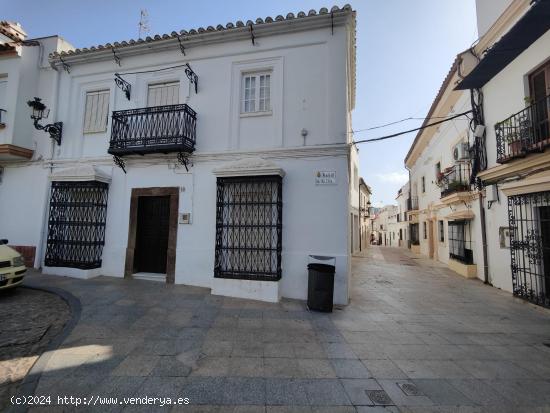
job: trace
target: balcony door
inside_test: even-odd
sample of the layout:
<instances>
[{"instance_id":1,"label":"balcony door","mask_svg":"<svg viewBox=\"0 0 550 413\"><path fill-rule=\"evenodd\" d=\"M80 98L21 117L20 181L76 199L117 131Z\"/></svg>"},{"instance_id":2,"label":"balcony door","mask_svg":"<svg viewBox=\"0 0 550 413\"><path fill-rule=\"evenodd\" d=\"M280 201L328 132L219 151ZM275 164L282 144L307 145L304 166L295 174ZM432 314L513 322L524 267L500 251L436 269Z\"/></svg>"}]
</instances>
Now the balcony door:
<instances>
[{"instance_id":1,"label":"balcony door","mask_svg":"<svg viewBox=\"0 0 550 413\"><path fill-rule=\"evenodd\" d=\"M179 104L179 100L180 88L179 82L169 82L150 84L148 88L147 107L157 106L161 106L174 105Z\"/></svg>"},{"instance_id":2,"label":"balcony door","mask_svg":"<svg viewBox=\"0 0 550 413\"><path fill-rule=\"evenodd\" d=\"M548 96L550 95L550 62L533 73L530 77L530 90L532 102L534 105L534 110L532 114L534 121L534 125L535 143L544 142L545 144L550 142L550 130L549 126L550 110L549 100Z\"/></svg>"}]
</instances>

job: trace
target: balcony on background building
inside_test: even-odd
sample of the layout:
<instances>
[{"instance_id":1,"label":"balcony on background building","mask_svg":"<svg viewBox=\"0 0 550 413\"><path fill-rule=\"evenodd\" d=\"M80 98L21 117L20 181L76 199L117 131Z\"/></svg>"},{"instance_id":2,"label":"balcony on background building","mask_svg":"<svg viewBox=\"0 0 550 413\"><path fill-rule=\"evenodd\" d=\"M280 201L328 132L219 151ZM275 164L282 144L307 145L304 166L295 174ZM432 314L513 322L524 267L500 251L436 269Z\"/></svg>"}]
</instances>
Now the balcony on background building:
<instances>
[{"instance_id":1,"label":"balcony on background building","mask_svg":"<svg viewBox=\"0 0 550 413\"><path fill-rule=\"evenodd\" d=\"M497 148L497 163L505 163L516 158L525 157L528 153L537 152L542 152L546 147L550 146L550 130L549 123L550 101L550 96L547 96L495 125Z\"/></svg>"},{"instance_id":2,"label":"balcony on background building","mask_svg":"<svg viewBox=\"0 0 550 413\"><path fill-rule=\"evenodd\" d=\"M112 115L112 129L108 153L118 156L133 154L161 153L180 152L191 153L195 150L196 136L196 112L186 104L179 104L175 105L159 106L118 111L114 111Z\"/></svg>"},{"instance_id":3,"label":"balcony on background building","mask_svg":"<svg viewBox=\"0 0 550 413\"><path fill-rule=\"evenodd\" d=\"M416 196L411 196L411 197L407 199L407 211L418 210L418 197Z\"/></svg>"},{"instance_id":4,"label":"balcony on background building","mask_svg":"<svg viewBox=\"0 0 550 413\"><path fill-rule=\"evenodd\" d=\"M441 188L441 199L455 193L470 191L471 166L469 162L458 163L444 170L438 178L438 184Z\"/></svg>"}]
</instances>

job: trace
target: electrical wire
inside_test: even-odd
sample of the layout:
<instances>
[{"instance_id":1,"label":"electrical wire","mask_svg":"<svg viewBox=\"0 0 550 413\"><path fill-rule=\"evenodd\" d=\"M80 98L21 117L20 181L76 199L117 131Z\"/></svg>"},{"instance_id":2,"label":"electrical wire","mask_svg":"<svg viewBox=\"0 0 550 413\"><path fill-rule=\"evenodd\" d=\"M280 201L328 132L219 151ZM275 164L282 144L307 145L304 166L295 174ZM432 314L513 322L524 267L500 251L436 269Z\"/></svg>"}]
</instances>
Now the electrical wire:
<instances>
[{"instance_id":1,"label":"electrical wire","mask_svg":"<svg viewBox=\"0 0 550 413\"><path fill-rule=\"evenodd\" d=\"M384 136L376 138L366 139L351 142L352 144L356 144L380 141L392 138L413 132L425 129L429 127L441 124L450 121L459 117L464 116L472 112L472 110L468 110L470 111L463 112L433 123L427 124L418 128L408 130L389 135Z\"/></svg>"},{"instance_id":2,"label":"electrical wire","mask_svg":"<svg viewBox=\"0 0 550 413\"><path fill-rule=\"evenodd\" d=\"M448 116L443 116L439 117L432 117L426 118L414 117L410 117L406 118L396 121L385 124L367 128L350 131L349 133L356 133L360 132L373 130L378 129L397 124L410 120L421 120L442 119L447 119L450 117Z\"/></svg>"}]
</instances>

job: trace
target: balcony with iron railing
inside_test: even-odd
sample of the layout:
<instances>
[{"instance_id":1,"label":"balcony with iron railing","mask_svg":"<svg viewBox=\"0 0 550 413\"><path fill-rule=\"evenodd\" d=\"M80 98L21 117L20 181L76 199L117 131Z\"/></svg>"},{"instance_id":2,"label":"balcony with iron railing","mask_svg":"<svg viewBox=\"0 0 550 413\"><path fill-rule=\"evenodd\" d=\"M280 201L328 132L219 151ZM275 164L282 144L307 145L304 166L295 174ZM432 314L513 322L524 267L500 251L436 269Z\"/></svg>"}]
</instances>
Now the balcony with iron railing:
<instances>
[{"instance_id":1,"label":"balcony with iron railing","mask_svg":"<svg viewBox=\"0 0 550 413\"><path fill-rule=\"evenodd\" d=\"M418 197L416 196L412 196L407 199L407 211L418 210Z\"/></svg>"},{"instance_id":2,"label":"balcony with iron railing","mask_svg":"<svg viewBox=\"0 0 550 413\"><path fill-rule=\"evenodd\" d=\"M497 148L497 163L505 163L517 158L524 157L529 153L543 151L545 148L550 146L550 128L549 124L550 102L550 96L547 96L506 119L496 124L495 128Z\"/></svg>"},{"instance_id":3,"label":"balcony with iron railing","mask_svg":"<svg viewBox=\"0 0 550 413\"><path fill-rule=\"evenodd\" d=\"M437 178L437 183L441 189L441 198L443 198L458 192L470 191L471 166L469 162L465 162L461 163L458 163L442 171Z\"/></svg>"},{"instance_id":4,"label":"balcony with iron railing","mask_svg":"<svg viewBox=\"0 0 550 413\"><path fill-rule=\"evenodd\" d=\"M178 104L117 111L112 112L112 128L109 148L108 152L113 155L120 156L132 154L163 153L178 152L191 153L195 150L196 136L196 112L186 104Z\"/></svg>"}]
</instances>

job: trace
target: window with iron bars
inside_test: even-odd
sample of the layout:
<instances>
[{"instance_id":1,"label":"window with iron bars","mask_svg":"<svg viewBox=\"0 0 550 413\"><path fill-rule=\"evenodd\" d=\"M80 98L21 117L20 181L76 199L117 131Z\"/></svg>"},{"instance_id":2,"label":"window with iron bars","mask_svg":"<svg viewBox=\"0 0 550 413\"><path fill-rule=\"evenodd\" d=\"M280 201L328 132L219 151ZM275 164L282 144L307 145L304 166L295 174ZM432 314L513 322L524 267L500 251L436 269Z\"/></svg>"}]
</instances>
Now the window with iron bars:
<instances>
[{"instance_id":1,"label":"window with iron bars","mask_svg":"<svg viewBox=\"0 0 550 413\"><path fill-rule=\"evenodd\" d=\"M550 191L508 197L508 205L510 237L511 269L514 295L539 305L550 307Z\"/></svg>"},{"instance_id":2,"label":"window with iron bars","mask_svg":"<svg viewBox=\"0 0 550 413\"><path fill-rule=\"evenodd\" d=\"M102 267L102 252L105 241L105 232L108 191L108 183L93 181L74 182L54 181L51 186L48 227L47 245L45 259L45 266L78 268L79 269L90 269Z\"/></svg>"},{"instance_id":3,"label":"window with iron bars","mask_svg":"<svg viewBox=\"0 0 550 413\"><path fill-rule=\"evenodd\" d=\"M469 265L474 263L470 223L469 221L448 221L449 257L465 264Z\"/></svg>"},{"instance_id":4,"label":"window with iron bars","mask_svg":"<svg viewBox=\"0 0 550 413\"><path fill-rule=\"evenodd\" d=\"M218 278L227 278L272 281L278 281L281 277L282 225L282 178L278 176L256 176L254 177L218 177L217 184L216 243L214 276Z\"/></svg>"}]
</instances>

